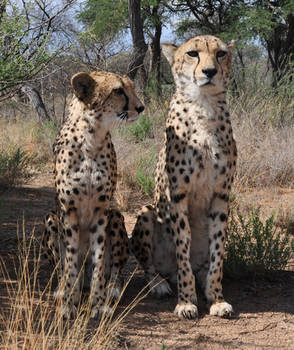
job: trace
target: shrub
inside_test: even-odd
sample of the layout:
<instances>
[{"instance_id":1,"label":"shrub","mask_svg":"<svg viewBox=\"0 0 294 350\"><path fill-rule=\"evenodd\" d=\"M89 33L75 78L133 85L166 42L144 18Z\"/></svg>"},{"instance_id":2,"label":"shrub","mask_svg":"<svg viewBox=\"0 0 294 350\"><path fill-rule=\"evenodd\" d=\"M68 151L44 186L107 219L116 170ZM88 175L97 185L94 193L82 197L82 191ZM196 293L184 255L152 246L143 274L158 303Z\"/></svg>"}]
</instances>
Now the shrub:
<instances>
[{"instance_id":1,"label":"shrub","mask_svg":"<svg viewBox=\"0 0 294 350\"><path fill-rule=\"evenodd\" d=\"M0 189L6 189L13 186L17 185L21 183L27 179L29 175L29 167L32 157L28 156L26 152L22 151L19 147L15 150L9 151L4 151L0 152Z\"/></svg>"},{"instance_id":2,"label":"shrub","mask_svg":"<svg viewBox=\"0 0 294 350\"><path fill-rule=\"evenodd\" d=\"M264 223L260 218L260 211L253 208L248 217L244 217L238 210L236 214L232 211L227 231L226 254L224 265L224 271L228 276L237 277L260 274L264 274L270 271L284 269L290 258L294 256L294 238L290 238L286 228L278 226L275 222L273 213Z\"/></svg>"}]
</instances>

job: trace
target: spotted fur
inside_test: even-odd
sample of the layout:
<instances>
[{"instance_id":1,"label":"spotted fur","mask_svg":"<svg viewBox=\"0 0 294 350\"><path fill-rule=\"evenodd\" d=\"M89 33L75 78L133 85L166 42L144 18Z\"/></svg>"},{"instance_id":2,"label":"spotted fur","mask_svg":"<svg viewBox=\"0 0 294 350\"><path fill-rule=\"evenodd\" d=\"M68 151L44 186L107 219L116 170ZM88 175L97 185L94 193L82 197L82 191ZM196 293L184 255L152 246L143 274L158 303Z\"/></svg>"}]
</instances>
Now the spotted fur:
<instances>
[{"instance_id":1,"label":"spotted fur","mask_svg":"<svg viewBox=\"0 0 294 350\"><path fill-rule=\"evenodd\" d=\"M69 117L63 125L54 145L55 165L55 183L57 198L57 213L48 215L45 221L45 231L43 245L47 255L51 255L51 260L55 266L59 261L60 280L64 278L64 289L59 285L57 297L61 299L61 309L65 317L73 317L80 298L81 279L78 275L85 260L91 260L86 265L90 265L92 317L100 314L105 308L106 293L105 282L106 277L114 284L113 294L117 295L121 292L115 280L128 256L128 240L122 215L117 210L110 210L110 203L116 186L117 174L116 154L111 139L110 130L122 120L135 121L144 108L134 91L133 83L125 76L103 72L94 72L90 74L82 73L75 74L71 80L74 96L69 108Z\"/></svg>"},{"instance_id":2,"label":"spotted fur","mask_svg":"<svg viewBox=\"0 0 294 350\"><path fill-rule=\"evenodd\" d=\"M151 283L152 292L160 296L171 292L169 284L164 278L177 281L178 293L178 302L174 313L181 318L196 318L198 314L195 281L195 276L204 290L206 297L210 304L210 315L227 316L233 312L232 306L223 299L222 282L225 235L229 208L228 201L236 165L237 152L226 102L226 91L231 70L231 59L234 43L227 45L214 36L197 36L179 47L168 44L163 44L162 49L171 66L176 87L176 91L171 100L166 124L164 145L160 153L156 171L156 180L154 205L143 208L139 214L132 236L132 247L137 258L144 269L148 279Z\"/></svg>"}]
</instances>

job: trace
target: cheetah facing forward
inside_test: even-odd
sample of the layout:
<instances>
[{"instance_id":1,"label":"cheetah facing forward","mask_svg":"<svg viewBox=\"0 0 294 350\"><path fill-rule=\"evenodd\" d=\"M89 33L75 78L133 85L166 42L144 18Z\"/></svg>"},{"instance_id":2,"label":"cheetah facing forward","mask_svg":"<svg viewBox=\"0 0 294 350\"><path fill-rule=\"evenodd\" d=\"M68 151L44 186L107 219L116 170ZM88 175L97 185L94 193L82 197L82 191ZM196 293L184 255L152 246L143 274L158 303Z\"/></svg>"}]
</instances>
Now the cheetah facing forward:
<instances>
[{"instance_id":1,"label":"cheetah facing forward","mask_svg":"<svg viewBox=\"0 0 294 350\"><path fill-rule=\"evenodd\" d=\"M210 315L229 316L233 310L231 305L224 301L222 290L222 273L225 233L227 221L229 195L236 165L237 153L225 98L231 67L231 59L234 43L227 45L214 36L197 36L179 47L164 43L162 49L171 66L176 86L176 91L171 101L166 125L164 146L160 153L156 173L155 199L154 207L148 206L143 208L139 214L132 236L132 248L153 287L152 292L160 296L171 292L166 280L155 286L161 279L157 274L172 280L177 274L178 302L174 313L181 318L196 318L198 314L194 273L205 292L206 297L210 304Z\"/></svg>"},{"instance_id":2,"label":"cheetah facing forward","mask_svg":"<svg viewBox=\"0 0 294 350\"><path fill-rule=\"evenodd\" d=\"M119 212L109 209L112 196L115 189L117 176L116 157L109 130L121 120L135 121L144 108L142 104L135 94L133 85L129 78L112 73L100 72L94 72L90 74L82 73L75 74L71 81L74 93L74 97L70 106L69 116L62 128L53 147L55 158L55 183L57 195L57 215L47 215L43 247L53 254L53 260L56 265L61 255L61 274L64 274L65 284L63 292L59 290L57 294L61 300L61 310L65 317L75 316L75 305L79 302L80 292L80 279L78 275L88 250L92 260L91 298L93 318L104 310L106 294L105 287L105 266L112 266L110 278L114 280L120 269L127 260L128 252L128 240L122 216ZM120 294L116 289L115 294Z\"/></svg>"}]
</instances>

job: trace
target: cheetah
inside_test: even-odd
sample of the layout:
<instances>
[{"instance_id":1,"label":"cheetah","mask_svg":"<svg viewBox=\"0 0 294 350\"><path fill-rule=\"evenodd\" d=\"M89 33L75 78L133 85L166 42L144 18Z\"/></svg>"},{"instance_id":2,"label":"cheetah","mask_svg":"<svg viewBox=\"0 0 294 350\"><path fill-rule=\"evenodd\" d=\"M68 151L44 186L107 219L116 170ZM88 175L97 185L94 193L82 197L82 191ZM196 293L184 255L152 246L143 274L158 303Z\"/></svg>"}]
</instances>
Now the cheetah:
<instances>
[{"instance_id":1,"label":"cheetah","mask_svg":"<svg viewBox=\"0 0 294 350\"><path fill-rule=\"evenodd\" d=\"M169 44L162 44L162 50L171 67L176 87L176 91L172 97L166 122L164 145L160 152L155 175L155 186L154 205L143 207L138 216L132 235L132 249L138 261L143 268L152 288L151 292L159 296L170 294L172 289L166 279L177 282L178 300L174 313L180 318L194 319L198 317L195 277L203 289L210 308L210 314L224 317L233 314L233 307L223 299L222 282L225 235L229 208L229 196L236 166L237 152L226 102L226 92L229 80L234 41L227 45L214 36L205 35L194 37L179 47Z\"/></svg>"},{"instance_id":2,"label":"cheetah","mask_svg":"<svg viewBox=\"0 0 294 350\"><path fill-rule=\"evenodd\" d=\"M128 77L108 72L93 72L89 74L81 72L74 75L71 80L74 95L69 108L69 116L62 127L53 147L55 159L55 171L54 169L57 209L56 214L51 214L46 217L43 244L46 256L50 255L51 250L51 260L56 265L61 259L59 273L64 276L65 284L61 291L60 280L56 296L61 302L61 311L66 318L74 317L76 313L76 307L79 301L81 285L80 270L89 251L91 283L90 287L91 317L98 317L104 311L108 311L105 305L106 295L105 280L110 273L109 279L114 281L128 257L128 239L124 224L123 217L117 210L110 209L110 202L116 187L117 175L116 154L111 139L110 130L121 121L133 122L145 108L134 92L134 85ZM119 290L115 289L114 294L119 294Z\"/></svg>"}]
</instances>

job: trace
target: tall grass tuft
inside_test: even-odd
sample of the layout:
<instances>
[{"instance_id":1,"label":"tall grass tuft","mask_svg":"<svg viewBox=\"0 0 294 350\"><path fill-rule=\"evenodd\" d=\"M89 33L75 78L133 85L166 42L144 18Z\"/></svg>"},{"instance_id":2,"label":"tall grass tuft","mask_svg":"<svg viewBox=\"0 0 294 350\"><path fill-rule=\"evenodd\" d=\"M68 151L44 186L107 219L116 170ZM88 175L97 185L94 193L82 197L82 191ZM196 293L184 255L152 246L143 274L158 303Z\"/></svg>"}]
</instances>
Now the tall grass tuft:
<instances>
[{"instance_id":1,"label":"tall grass tuft","mask_svg":"<svg viewBox=\"0 0 294 350\"><path fill-rule=\"evenodd\" d=\"M36 237L33 231L30 237L26 237L23 223L23 238L18 247L18 261L14 261L14 270L11 274L11 262L6 262L1 258L0 263L1 272L3 276L2 283L6 288L6 308L0 315L1 326L0 330L1 348L13 350L48 350L97 349L102 350L115 348L117 343L117 336L124 319L135 306L149 293L148 286L141 290L128 306L118 313L118 304L127 286L127 281L118 300L113 303L109 296L105 304L114 306L109 314L103 314L99 323L90 319L91 309L89 303L81 301L81 306L74 320L64 320L62 314L58 312L59 305L53 299L52 289L53 273L46 284L42 281L44 274L41 268L41 258Z\"/></svg>"},{"instance_id":2,"label":"tall grass tuft","mask_svg":"<svg viewBox=\"0 0 294 350\"><path fill-rule=\"evenodd\" d=\"M16 149L0 151L0 191L20 184L28 178L30 173L29 170L30 163L31 163L33 158L29 156L26 152L21 150L20 148L16 148Z\"/></svg>"}]
</instances>

